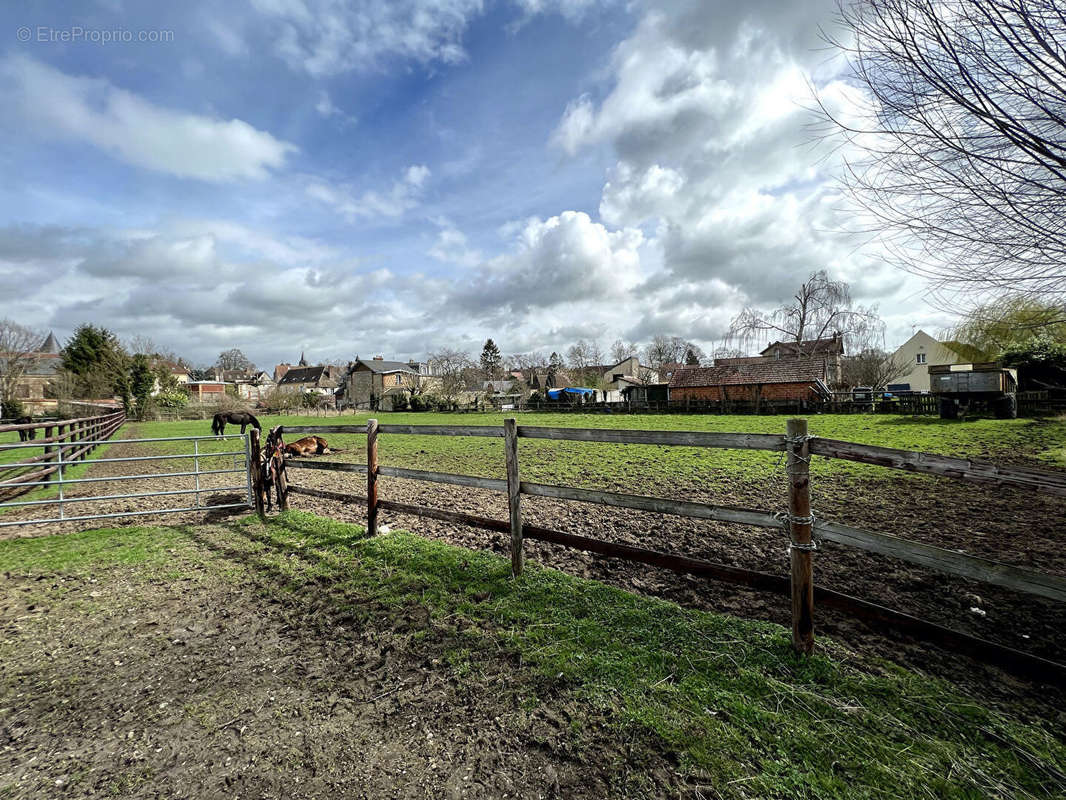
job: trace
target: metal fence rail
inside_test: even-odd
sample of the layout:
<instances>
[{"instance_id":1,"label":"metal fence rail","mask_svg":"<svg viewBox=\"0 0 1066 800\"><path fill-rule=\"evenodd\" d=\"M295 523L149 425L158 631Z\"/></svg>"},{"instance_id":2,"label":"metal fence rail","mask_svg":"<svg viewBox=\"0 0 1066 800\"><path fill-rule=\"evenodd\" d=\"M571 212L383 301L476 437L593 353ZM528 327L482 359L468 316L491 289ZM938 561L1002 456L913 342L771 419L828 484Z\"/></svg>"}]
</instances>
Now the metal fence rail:
<instances>
[{"instance_id":1,"label":"metal fence rail","mask_svg":"<svg viewBox=\"0 0 1066 800\"><path fill-rule=\"evenodd\" d=\"M70 467L87 465L82 461L74 462L64 457L64 448L60 447L48 453L53 471L47 480L0 482L0 489L7 487L47 489L55 490L56 497L25 500L11 500L0 502L0 528L175 513L241 508L248 508L253 505L250 462L251 453L249 435L230 434L221 436L194 436L85 440L78 440L78 446L113 445L151 445L156 443L191 442L191 453L165 453L92 459L91 464L141 464L147 462L168 463L173 460L192 459L192 469L152 473L137 471L133 474L75 478L67 477ZM89 483L109 483L180 478L193 478L193 487L175 489L166 485L156 491L135 490L110 494L69 495L68 487ZM147 509L112 511L104 507L97 513L68 514L67 509L70 504L99 503L156 497L164 498L191 494L196 498L193 505L167 506ZM3 513L8 510L44 507L58 507L58 514L24 519L5 519ZM239 440L242 448L217 451L201 451L200 444L204 441ZM235 493L243 494L242 502L202 503L202 494ZM204 486L201 480L204 475L240 474L242 478L225 482L224 486ZM233 457L233 468L201 469L201 464L221 457ZM41 447L43 443L37 442L6 445L6 449Z\"/></svg>"}]
</instances>

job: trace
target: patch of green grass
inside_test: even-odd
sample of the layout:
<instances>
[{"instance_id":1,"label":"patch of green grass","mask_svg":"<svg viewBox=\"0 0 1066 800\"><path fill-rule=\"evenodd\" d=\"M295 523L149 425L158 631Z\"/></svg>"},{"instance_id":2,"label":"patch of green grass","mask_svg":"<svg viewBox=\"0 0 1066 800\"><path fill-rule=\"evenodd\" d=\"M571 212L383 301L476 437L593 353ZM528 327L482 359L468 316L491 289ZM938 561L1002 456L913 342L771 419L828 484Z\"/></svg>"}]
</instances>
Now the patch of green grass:
<instances>
[{"instance_id":1,"label":"patch of green grass","mask_svg":"<svg viewBox=\"0 0 1066 800\"><path fill-rule=\"evenodd\" d=\"M60 573L85 574L98 569L121 566L142 567L152 565L162 567L172 561L175 547L192 552L192 545L179 529L166 527L124 527L119 528L91 530L41 537L0 540L0 571L29 575Z\"/></svg>"},{"instance_id":2,"label":"patch of green grass","mask_svg":"<svg viewBox=\"0 0 1066 800\"><path fill-rule=\"evenodd\" d=\"M941 682L880 662L866 661L823 638L817 656L801 660L791 653L789 633L780 626L689 610L533 565L517 581L510 578L508 560L398 533L366 540L362 528L291 511L262 525L255 517L223 527L104 530L44 539L0 542L0 571L45 572L142 565L150 569L170 548L189 554L192 538L217 542L195 567L238 580L256 577L263 590L299 602L330 603L372 627L383 612L405 616L418 606L429 611L428 627L449 638L445 668L460 679L502 649L518 656L517 678L530 707L554 701L539 699L546 683L591 708L613 710L617 724L652 731L695 781L709 784L722 797L912 798L1047 797L1065 794L1066 747L1060 731L1019 719Z\"/></svg>"}]
</instances>

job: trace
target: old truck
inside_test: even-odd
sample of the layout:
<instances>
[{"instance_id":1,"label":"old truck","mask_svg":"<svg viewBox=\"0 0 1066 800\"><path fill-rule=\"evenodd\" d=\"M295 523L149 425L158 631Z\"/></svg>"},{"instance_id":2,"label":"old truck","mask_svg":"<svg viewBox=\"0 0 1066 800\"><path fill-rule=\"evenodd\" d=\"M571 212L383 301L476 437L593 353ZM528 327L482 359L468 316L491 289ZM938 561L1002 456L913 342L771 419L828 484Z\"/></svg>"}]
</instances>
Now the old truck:
<instances>
[{"instance_id":1,"label":"old truck","mask_svg":"<svg viewBox=\"0 0 1066 800\"><path fill-rule=\"evenodd\" d=\"M993 362L943 365L930 365L928 369L930 380L930 392L939 397L939 414L942 419L956 419L961 410L967 410L976 402L987 404L999 418L1017 418L1017 372L1013 369L1004 368Z\"/></svg>"}]
</instances>

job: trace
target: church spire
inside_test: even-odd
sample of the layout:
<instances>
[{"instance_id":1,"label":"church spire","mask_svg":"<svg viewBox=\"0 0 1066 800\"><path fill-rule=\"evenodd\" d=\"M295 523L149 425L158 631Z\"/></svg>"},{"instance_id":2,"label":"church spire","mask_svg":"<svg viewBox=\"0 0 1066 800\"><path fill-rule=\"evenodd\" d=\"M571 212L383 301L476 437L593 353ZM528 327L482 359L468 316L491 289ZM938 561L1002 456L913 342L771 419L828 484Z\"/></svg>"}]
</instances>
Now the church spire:
<instances>
[{"instance_id":1,"label":"church spire","mask_svg":"<svg viewBox=\"0 0 1066 800\"><path fill-rule=\"evenodd\" d=\"M60 354L60 348L53 332L50 332L45 340L40 347L40 352L52 354Z\"/></svg>"},{"instance_id":2,"label":"church spire","mask_svg":"<svg viewBox=\"0 0 1066 800\"><path fill-rule=\"evenodd\" d=\"M307 364L304 353L302 350L300 360L297 366L305 367L308 365Z\"/></svg>"}]
</instances>

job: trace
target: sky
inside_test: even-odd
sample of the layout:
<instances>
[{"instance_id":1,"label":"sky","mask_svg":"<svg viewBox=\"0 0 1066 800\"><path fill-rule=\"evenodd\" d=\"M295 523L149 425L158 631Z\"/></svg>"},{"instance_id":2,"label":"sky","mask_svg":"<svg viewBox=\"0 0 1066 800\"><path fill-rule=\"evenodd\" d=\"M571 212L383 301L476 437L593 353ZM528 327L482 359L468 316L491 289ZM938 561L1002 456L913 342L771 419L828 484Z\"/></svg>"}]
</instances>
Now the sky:
<instances>
[{"instance_id":1,"label":"sky","mask_svg":"<svg viewBox=\"0 0 1066 800\"><path fill-rule=\"evenodd\" d=\"M247 0L230 3L42 2L0 6L0 315L66 339L82 321L105 326L125 340L139 334L199 365L236 346L262 368L306 354L310 363L371 357L419 358L446 346L477 355L488 336L506 353L565 351L576 340L647 342L657 334L682 336L711 352L744 305L775 306L816 269L850 282L856 302L878 305L893 348L920 326L932 333L949 321L923 302L923 284L883 262L875 245L848 231L848 206L839 192L840 146L813 129L813 93L844 115L856 100L838 56L825 47L819 30L832 31L835 0L644 0L596 2L592 0Z\"/></svg>"}]
</instances>

